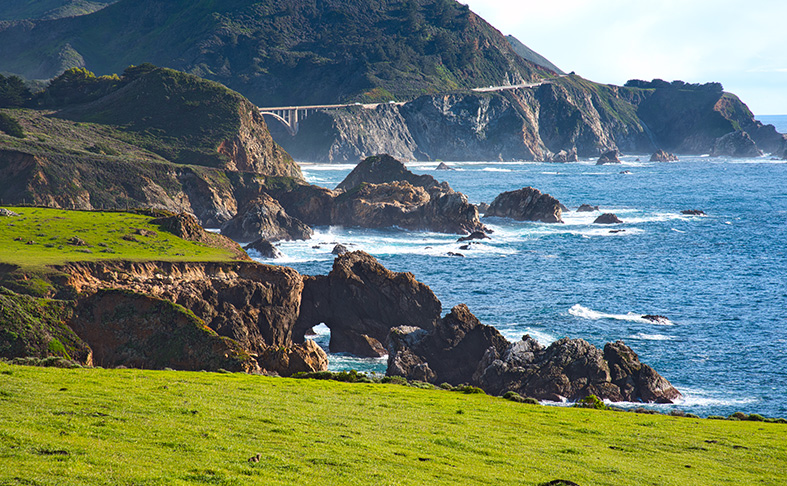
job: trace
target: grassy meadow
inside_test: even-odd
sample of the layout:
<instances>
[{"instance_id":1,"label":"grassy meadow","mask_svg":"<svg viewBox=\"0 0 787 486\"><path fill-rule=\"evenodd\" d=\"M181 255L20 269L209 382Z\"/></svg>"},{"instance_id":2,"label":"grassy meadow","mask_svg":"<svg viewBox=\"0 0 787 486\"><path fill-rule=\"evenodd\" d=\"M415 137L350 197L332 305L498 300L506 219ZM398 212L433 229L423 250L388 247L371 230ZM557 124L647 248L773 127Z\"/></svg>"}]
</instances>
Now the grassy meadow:
<instances>
[{"instance_id":1,"label":"grassy meadow","mask_svg":"<svg viewBox=\"0 0 787 486\"><path fill-rule=\"evenodd\" d=\"M154 260L179 261L224 261L234 259L230 251L182 239L149 222L155 218L140 214L120 212L74 211L29 207L5 207L11 211L18 213L18 217L0 217L0 262L19 266L24 271L42 271L46 265L63 264L67 262L122 259L135 261ZM74 244L77 238L85 244Z\"/></svg>"},{"instance_id":2,"label":"grassy meadow","mask_svg":"<svg viewBox=\"0 0 787 486\"><path fill-rule=\"evenodd\" d=\"M420 389L391 384L367 384L275 378L243 374L129 370L41 368L0 364L0 485L260 485L264 484L321 485L448 485L501 484L542 485L561 478L582 485L781 485L787 482L787 426L772 423L713 420L521 404L485 395Z\"/></svg>"}]
</instances>

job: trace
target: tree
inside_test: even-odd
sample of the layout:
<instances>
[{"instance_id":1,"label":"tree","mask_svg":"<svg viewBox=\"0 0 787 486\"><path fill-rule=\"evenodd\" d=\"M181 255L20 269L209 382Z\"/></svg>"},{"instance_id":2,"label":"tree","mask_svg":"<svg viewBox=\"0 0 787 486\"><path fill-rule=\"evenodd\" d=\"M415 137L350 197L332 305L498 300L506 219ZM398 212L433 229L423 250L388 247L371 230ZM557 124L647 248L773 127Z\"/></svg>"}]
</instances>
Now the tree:
<instances>
[{"instance_id":1,"label":"tree","mask_svg":"<svg viewBox=\"0 0 787 486\"><path fill-rule=\"evenodd\" d=\"M21 107L28 103L32 98L32 94L25 84L23 79L17 76L12 75L8 77L0 75L0 107Z\"/></svg>"}]
</instances>

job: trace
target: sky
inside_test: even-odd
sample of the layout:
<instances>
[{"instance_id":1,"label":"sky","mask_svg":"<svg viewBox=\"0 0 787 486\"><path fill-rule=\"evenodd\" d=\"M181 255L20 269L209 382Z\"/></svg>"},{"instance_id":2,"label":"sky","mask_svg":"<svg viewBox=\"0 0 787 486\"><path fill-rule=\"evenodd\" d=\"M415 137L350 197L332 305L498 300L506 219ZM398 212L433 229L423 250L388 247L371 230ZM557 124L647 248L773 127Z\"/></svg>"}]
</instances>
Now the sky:
<instances>
[{"instance_id":1,"label":"sky","mask_svg":"<svg viewBox=\"0 0 787 486\"><path fill-rule=\"evenodd\" d=\"M679 79L690 83L721 82L726 90L739 96L756 115L787 114L787 0L548 0L460 0L504 34L511 34L566 72L574 71L585 78L602 83L621 85L630 79L663 79L669 81Z\"/></svg>"}]
</instances>

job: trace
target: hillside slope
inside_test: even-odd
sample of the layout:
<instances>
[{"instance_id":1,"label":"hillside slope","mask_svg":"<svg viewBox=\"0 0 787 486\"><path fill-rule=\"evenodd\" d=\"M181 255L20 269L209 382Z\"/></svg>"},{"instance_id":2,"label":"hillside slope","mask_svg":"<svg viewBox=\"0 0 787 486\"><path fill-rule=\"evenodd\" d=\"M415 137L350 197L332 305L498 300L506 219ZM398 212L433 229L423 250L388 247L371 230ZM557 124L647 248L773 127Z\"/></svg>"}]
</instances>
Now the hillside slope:
<instances>
[{"instance_id":1,"label":"hillside slope","mask_svg":"<svg viewBox=\"0 0 787 486\"><path fill-rule=\"evenodd\" d=\"M55 19L89 14L101 9L118 0L15 0L0 2L0 21L7 20L46 19Z\"/></svg>"},{"instance_id":2,"label":"hillside slope","mask_svg":"<svg viewBox=\"0 0 787 486\"><path fill-rule=\"evenodd\" d=\"M143 0L123 0L90 15L53 21L25 22L0 26L0 70L20 74L29 79L50 78L71 67L85 67L99 74L118 72L128 65L150 62L213 79L241 92L258 105L309 104L353 100L409 99L421 94L502 84L507 80L521 81L545 77L551 73L517 55L502 35L463 5L452 0L350 1L285 0L206 2Z\"/></svg>"}]
</instances>

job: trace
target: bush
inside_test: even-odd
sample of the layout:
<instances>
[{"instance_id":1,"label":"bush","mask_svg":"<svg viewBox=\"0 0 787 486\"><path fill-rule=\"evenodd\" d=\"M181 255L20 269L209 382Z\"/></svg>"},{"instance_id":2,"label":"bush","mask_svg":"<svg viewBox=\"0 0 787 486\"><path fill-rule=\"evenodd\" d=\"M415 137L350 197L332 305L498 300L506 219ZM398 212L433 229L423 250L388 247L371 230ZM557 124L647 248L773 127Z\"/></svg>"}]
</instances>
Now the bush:
<instances>
[{"instance_id":1,"label":"bush","mask_svg":"<svg viewBox=\"0 0 787 486\"><path fill-rule=\"evenodd\" d=\"M745 413L741 412L736 412L727 417L731 420L746 420L749 418L748 417Z\"/></svg>"},{"instance_id":2,"label":"bush","mask_svg":"<svg viewBox=\"0 0 787 486\"><path fill-rule=\"evenodd\" d=\"M23 79L14 75L7 77L0 75L0 107L20 107L26 105L32 99L32 94L25 84Z\"/></svg>"},{"instance_id":3,"label":"bush","mask_svg":"<svg viewBox=\"0 0 787 486\"><path fill-rule=\"evenodd\" d=\"M16 119L4 113L0 113L0 131L17 138L25 138L25 135L21 126Z\"/></svg>"},{"instance_id":4,"label":"bush","mask_svg":"<svg viewBox=\"0 0 787 486\"><path fill-rule=\"evenodd\" d=\"M380 381L383 383L387 383L401 385L407 385L408 383L407 379L401 376L386 376Z\"/></svg>"},{"instance_id":5,"label":"bush","mask_svg":"<svg viewBox=\"0 0 787 486\"><path fill-rule=\"evenodd\" d=\"M763 422L765 419L762 415L754 413L748 416L747 420L752 421Z\"/></svg>"},{"instance_id":6,"label":"bush","mask_svg":"<svg viewBox=\"0 0 787 486\"><path fill-rule=\"evenodd\" d=\"M466 394L485 394L485 391L480 388L469 385L461 385L454 388L453 391L462 392Z\"/></svg>"},{"instance_id":7,"label":"bush","mask_svg":"<svg viewBox=\"0 0 787 486\"><path fill-rule=\"evenodd\" d=\"M726 420L726 417L721 416L717 415L710 415L706 418L712 420Z\"/></svg>"},{"instance_id":8,"label":"bush","mask_svg":"<svg viewBox=\"0 0 787 486\"><path fill-rule=\"evenodd\" d=\"M574 407L581 408L585 408L601 410L605 410L606 406L603 401L596 396L591 394L583 398L575 403Z\"/></svg>"}]
</instances>

